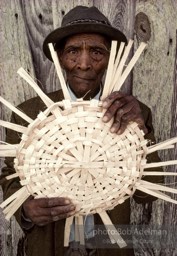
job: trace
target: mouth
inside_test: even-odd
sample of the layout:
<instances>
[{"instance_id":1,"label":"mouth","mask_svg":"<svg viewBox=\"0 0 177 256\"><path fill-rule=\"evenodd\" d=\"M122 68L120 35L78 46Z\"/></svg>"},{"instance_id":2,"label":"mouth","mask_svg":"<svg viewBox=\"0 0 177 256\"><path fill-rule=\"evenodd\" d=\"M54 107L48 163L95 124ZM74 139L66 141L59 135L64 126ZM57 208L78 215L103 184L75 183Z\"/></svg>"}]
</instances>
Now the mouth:
<instances>
[{"instance_id":1,"label":"mouth","mask_svg":"<svg viewBox=\"0 0 177 256\"><path fill-rule=\"evenodd\" d=\"M74 77L77 79L87 81L92 81L96 79L88 77L87 77L75 75Z\"/></svg>"}]
</instances>

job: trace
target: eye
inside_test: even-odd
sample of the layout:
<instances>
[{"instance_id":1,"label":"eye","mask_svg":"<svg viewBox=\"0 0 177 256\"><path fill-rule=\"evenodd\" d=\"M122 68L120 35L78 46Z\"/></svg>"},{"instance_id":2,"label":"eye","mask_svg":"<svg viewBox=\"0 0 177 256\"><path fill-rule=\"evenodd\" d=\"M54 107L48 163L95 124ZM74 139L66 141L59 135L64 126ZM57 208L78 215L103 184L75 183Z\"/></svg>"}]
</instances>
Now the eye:
<instances>
[{"instance_id":1,"label":"eye","mask_svg":"<svg viewBox=\"0 0 177 256\"><path fill-rule=\"evenodd\" d=\"M79 52L78 48L73 47L69 47L71 48L68 48L64 50L64 55L65 53L68 57L77 56Z\"/></svg>"},{"instance_id":2,"label":"eye","mask_svg":"<svg viewBox=\"0 0 177 256\"><path fill-rule=\"evenodd\" d=\"M76 54L78 51L75 49L71 49L67 51L69 52L67 53L72 54Z\"/></svg>"},{"instance_id":3,"label":"eye","mask_svg":"<svg viewBox=\"0 0 177 256\"><path fill-rule=\"evenodd\" d=\"M99 61L103 58L104 58L105 55L106 57L106 51L104 49L98 48L94 48L90 49L90 54L93 59Z\"/></svg>"},{"instance_id":4,"label":"eye","mask_svg":"<svg viewBox=\"0 0 177 256\"><path fill-rule=\"evenodd\" d=\"M102 51L98 49L91 49L91 53L95 55L103 55Z\"/></svg>"}]
</instances>

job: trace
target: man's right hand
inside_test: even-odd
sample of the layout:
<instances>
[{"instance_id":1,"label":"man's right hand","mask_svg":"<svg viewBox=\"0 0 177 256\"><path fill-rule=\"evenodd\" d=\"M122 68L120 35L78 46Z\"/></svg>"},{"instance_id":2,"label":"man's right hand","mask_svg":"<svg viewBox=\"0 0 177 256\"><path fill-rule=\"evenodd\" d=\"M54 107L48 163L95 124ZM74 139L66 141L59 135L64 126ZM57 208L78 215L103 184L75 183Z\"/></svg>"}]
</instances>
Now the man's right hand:
<instances>
[{"instance_id":1,"label":"man's right hand","mask_svg":"<svg viewBox=\"0 0 177 256\"><path fill-rule=\"evenodd\" d=\"M30 198L24 202L23 206L23 210L26 217L32 221L35 224L39 226L43 226L51 222L66 218L71 216L75 214L76 207L75 206L71 201L70 199L61 197L56 197L58 198L44 198L36 199Z\"/></svg>"}]
</instances>

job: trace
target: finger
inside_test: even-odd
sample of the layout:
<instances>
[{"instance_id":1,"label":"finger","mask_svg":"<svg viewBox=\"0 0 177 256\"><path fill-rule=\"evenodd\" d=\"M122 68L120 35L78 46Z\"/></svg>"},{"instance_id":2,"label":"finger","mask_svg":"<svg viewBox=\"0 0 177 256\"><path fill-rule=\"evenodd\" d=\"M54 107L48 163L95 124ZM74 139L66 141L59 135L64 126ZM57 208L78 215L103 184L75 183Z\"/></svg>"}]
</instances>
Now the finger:
<instances>
[{"instance_id":1,"label":"finger","mask_svg":"<svg viewBox=\"0 0 177 256\"><path fill-rule=\"evenodd\" d=\"M59 216L42 216L34 218L34 219L33 223L39 226L43 226L48 224L52 222L55 222L60 220L65 219L75 214L75 211L71 211L71 212L66 213L58 215Z\"/></svg>"},{"instance_id":2,"label":"finger","mask_svg":"<svg viewBox=\"0 0 177 256\"><path fill-rule=\"evenodd\" d=\"M113 124L110 129L110 132L113 133L117 133L120 128L121 123L121 119L119 122L119 120L115 120Z\"/></svg>"},{"instance_id":3,"label":"finger","mask_svg":"<svg viewBox=\"0 0 177 256\"><path fill-rule=\"evenodd\" d=\"M60 215L69 213L74 211L75 210L75 206L74 205L71 205L67 206L53 207L50 209L50 215L53 217L58 216Z\"/></svg>"},{"instance_id":4,"label":"finger","mask_svg":"<svg viewBox=\"0 0 177 256\"><path fill-rule=\"evenodd\" d=\"M75 205L71 204L70 205L62 206L57 206L49 208L50 207L39 207L39 206L33 210L33 215L34 217L45 216L43 217L48 216L56 216L61 214L70 212L74 210L75 210Z\"/></svg>"},{"instance_id":5,"label":"finger","mask_svg":"<svg viewBox=\"0 0 177 256\"><path fill-rule=\"evenodd\" d=\"M128 125L129 124L125 121L123 122L122 120L119 130L117 132L118 135L124 134L123 133L126 129Z\"/></svg>"},{"instance_id":6,"label":"finger","mask_svg":"<svg viewBox=\"0 0 177 256\"><path fill-rule=\"evenodd\" d=\"M111 106L114 101L120 99L126 95L121 92L116 91L116 92L111 93L110 95L103 100L103 108L107 108Z\"/></svg>"},{"instance_id":7,"label":"finger","mask_svg":"<svg viewBox=\"0 0 177 256\"><path fill-rule=\"evenodd\" d=\"M26 201L23 205L23 209L26 217L27 217L33 221L34 223L34 219L38 217L45 217L45 216L49 217L54 215L58 214L62 214L66 212L66 213L71 211L76 208L75 207L72 203L63 205L64 204L64 203L69 203L65 201L67 199L63 198L52 198L48 199L46 198L42 198L40 199L34 199ZM62 204L62 205L58 205L53 207L49 207L49 205L56 205L57 203ZM57 213L55 214L55 210ZM54 211L54 213L51 212ZM58 208L55 208L56 207Z\"/></svg>"},{"instance_id":8,"label":"finger","mask_svg":"<svg viewBox=\"0 0 177 256\"><path fill-rule=\"evenodd\" d=\"M52 217L52 221L57 221L63 219L65 219L72 216L76 213L76 211L72 211L64 214L61 214L57 216Z\"/></svg>"},{"instance_id":9,"label":"finger","mask_svg":"<svg viewBox=\"0 0 177 256\"><path fill-rule=\"evenodd\" d=\"M131 112L132 108L133 108L133 104L131 102L129 103L118 110L114 118L114 120L110 130L113 133L117 133L121 126L123 121L124 121L127 126L131 120L132 121L134 114L135 113ZM126 115L125 120L123 119L125 114L125 117Z\"/></svg>"},{"instance_id":10,"label":"finger","mask_svg":"<svg viewBox=\"0 0 177 256\"><path fill-rule=\"evenodd\" d=\"M118 100L117 99L113 102L111 106L109 106L103 117L103 122L107 122L111 120L116 114L116 112L124 106L126 102L124 98Z\"/></svg>"},{"instance_id":11,"label":"finger","mask_svg":"<svg viewBox=\"0 0 177 256\"><path fill-rule=\"evenodd\" d=\"M128 121L133 121L134 117L134 115L138 116L139 114L139 110L135 110L135 105L136 103L132 101L129 102L117 110L117 112L115 116L115 120L116 120L120 121L122 117L124 120L124 115L126 120L128 119Z\"/></svg>"},{"instance_id":12,"label":"finger","mask_svg":"<svg viewBox=\"0 0 177 256\"><path fill-rule=\"evenodd\" d=\"M149 133L148 132L148 130L144 122L144 119L140 117L137 117L135 120L135 121L138 125L138 126L144 133L145 134Z\"/></svg>"},{"instance_id":13,"label":"finger","mask_svg":"<svg viewBox=\"0 0 177 256\"><path fill-rule=\"evenodd\" d=\"M141 113L130 113L130 112L122 116L123 121L127 121L128 123L132 122L136 122L137 123L139 128L144 131L145 135L148 131L148 130L145 125L144 120Z\"/></svg>"},{"instance_id":14,"label":"finger","mask_svg":"<svg viewBox=\"0 0 177 256\"><path fill-rule=\"evenodd\" d=\"M63 205L67 205L71 204L71 200L67 198L59 197L55 197L57 198L45 198L35 199L36 202L36 206L37 205L42 208L53 207L61 205L61 206Z\"/></svg>"}]
</instances>

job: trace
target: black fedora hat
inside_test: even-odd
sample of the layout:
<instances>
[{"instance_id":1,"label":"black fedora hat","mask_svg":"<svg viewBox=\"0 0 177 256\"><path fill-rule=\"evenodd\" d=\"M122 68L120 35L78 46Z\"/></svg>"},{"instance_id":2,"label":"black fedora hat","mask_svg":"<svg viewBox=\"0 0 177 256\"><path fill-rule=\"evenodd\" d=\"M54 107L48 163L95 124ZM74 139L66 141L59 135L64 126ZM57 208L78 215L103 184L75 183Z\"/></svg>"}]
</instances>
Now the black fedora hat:
<instances>
[{"instance_id":1,"label":"black fedora hat","mask_svg":"<svg viewBox=\"0 0 177 256\"><path fill-rule=\"evenodd\" d=\"M127 43L127 40L124 34L120 31L112 26L107 18L95 7L77 6L69 11L64 17L62 21L61 27L58 28L53 31L48 35L44 41L43 45L43 49L44 53L48 59L52 60L48 46L48 43L59 44L60 41L69 36L70 36L81 33L98 33L103 35L109 38L109 39L116 40L120 42L124 42Z\"/></svg>"}]
</instances>

